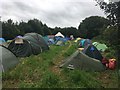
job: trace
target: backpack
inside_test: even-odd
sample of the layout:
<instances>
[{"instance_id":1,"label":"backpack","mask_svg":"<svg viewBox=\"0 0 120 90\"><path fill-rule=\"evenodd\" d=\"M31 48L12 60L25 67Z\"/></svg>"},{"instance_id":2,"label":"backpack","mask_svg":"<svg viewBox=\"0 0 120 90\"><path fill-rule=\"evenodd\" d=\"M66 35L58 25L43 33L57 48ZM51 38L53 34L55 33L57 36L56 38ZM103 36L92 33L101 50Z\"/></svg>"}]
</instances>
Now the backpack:
<instances>
[{"instance_id":1,"label":"backpack","mask_svg":"<svg viewBox=\"0 0 120 90\"><path fill-rule=\"evenodd\" d=\"M108 68L112 70L114 70L116 67L116 59L109 59L109 61Z\"/></svg>"}]
</instances>

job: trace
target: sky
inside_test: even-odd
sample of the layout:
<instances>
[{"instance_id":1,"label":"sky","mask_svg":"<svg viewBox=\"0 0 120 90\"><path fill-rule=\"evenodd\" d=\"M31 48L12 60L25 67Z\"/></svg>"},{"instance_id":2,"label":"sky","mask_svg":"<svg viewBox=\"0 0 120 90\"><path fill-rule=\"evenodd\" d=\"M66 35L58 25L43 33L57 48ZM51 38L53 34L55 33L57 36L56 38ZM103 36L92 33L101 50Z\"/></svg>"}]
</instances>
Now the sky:
<instances>
[{"instance_id":1,"label":"sky","mask_svg":"<svg viewBox=\"0 0 120 90\"><path fill-rule=\"evenodd\" d=\"M104 11L100 10L99 5L96 6L96 2L93 0L0 0L0 12L1 20L3 21L7 21L8 19L12 19L14 21L25 21L25 22L31 19L35 19L34 18L38 19L48 26L53 28L57 26L58 27L75 27L77 28L82 20L83 20L87 17L94 16L101 16L105 17ZM106 1L108 0L104 0Z\"/></svg>"}]
</instances>

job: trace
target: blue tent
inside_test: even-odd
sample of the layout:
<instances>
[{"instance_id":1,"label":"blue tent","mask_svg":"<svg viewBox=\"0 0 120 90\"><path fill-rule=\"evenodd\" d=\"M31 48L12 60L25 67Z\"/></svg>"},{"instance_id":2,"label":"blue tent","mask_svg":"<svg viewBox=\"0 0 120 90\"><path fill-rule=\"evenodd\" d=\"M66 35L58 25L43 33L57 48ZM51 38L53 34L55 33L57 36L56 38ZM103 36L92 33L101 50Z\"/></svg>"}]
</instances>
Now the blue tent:
<instances>
[{"instance_id":1,"label":"blue tent","mask_svg":"<svg viewBox=\"0 0 120 90\"><path fill-rule=\"evenodd\" d=\"M80 42L83 47L84 45L85 39L82 39Z\"/></svg>"},{"instance_id":2,"label":"blue tent","mask_svg":"<svg viewBox=\"0 0 120 90\"><path fill-rule=\"evenodd\" d=\"M79 41L80 46L84 47L90 44L91 45L92 45L92 41L89 39L82 39L81 41L80 39L80 43Z\"/></svg>"},{"instance_id":3,"label":"blue tent","mask_svg":"<svg viewBox=\"0 0 120 90\"><path fill-rule=\"evenodd\" d=\"M66 42L68 40L65 38L60 38L60 41Z\"/></svg>"},{"instance_id":4,"label":"blue tent","mask_svg":"<svg viewBox=\"0 0 120 90\"><path fill-rule=\"evenodd\" d=\"M53 39L49 39L48 43L50 44L48 45L55 44L54 40Z\"/></svg>"},{"instance_id":5,"label":"blue tent","mask_svg":"<svg viewBox=\"0 0 120 90\"><path fill-rule=\"evenodd\" d=\"M70 38L69 37L65 37L66 40L70 40Z\"/></svg>"},{"instance_id":6,"label":"blue tent","mask_svg":"<svg viewBox=\"0 0 120 90\"><path fill-rule=\"evenodd\" d=\"M54 39L55 39L55 43L57 43L60 39L61 38L63 37L55 36Z\"/></svg>"},{"instance_id":7,"label":"blue tent","mask_svg":"<svg viewBox=\"0 0 120 90\"><path fill-rule=\"evenodd\" d=\"M0 38L0 44L4 44L2 43L6 42L4 38Z\"/></svg>"}]
</instances>

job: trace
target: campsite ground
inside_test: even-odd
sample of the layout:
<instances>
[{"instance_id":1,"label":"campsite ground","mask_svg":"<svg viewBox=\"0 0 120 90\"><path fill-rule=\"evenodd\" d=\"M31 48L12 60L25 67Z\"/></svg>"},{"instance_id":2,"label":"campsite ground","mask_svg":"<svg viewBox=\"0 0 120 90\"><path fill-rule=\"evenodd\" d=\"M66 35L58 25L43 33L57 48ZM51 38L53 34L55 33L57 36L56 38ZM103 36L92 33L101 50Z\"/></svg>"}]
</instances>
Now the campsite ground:
<instances>
[{"instance_id":1,"label":"campsite ground","mask_svg":"<svg viewBox=\"0 0 120 90\"><path fill-rule=\"evenodd\" d=\"M77 49L77 45L75 43L71 42L67 42L65 46L56 46L54 45L50 46L50 50L44 52L38 55L33 55L29 57L24 58L20 58L20 63L13 69L5 73L3 73L3 88L13 88L17 87L18 88L22 88L26 87L31 88L35 87L42 88L55 88L59 87L59 88L63 87L67 87L72 88L72 87L81 88L117 88L118 82L117 70L107 70L103 72L89 72L77 70L70 70L63 68L59 68L59 66L62 61L63 60L69 56Z\"/></svg>"}]
</instances>

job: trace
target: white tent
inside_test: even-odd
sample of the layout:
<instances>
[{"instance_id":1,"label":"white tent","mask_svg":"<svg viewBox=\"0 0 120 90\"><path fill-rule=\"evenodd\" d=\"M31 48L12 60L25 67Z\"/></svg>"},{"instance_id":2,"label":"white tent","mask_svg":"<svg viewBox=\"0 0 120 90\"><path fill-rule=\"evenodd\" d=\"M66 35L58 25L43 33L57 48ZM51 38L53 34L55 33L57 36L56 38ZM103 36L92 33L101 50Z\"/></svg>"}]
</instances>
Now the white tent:
<instances>
[{"instance_id":1,"label":"white tent","mask_svg":"<svg viewBox=\"0 0 120 90\"><path fill-rule=\"evenodd\" d=\"M58 32L55 36L60 36L64 38L64 36L65 35L61 34L61 32Z\"/></svg>"}]
</instances>

